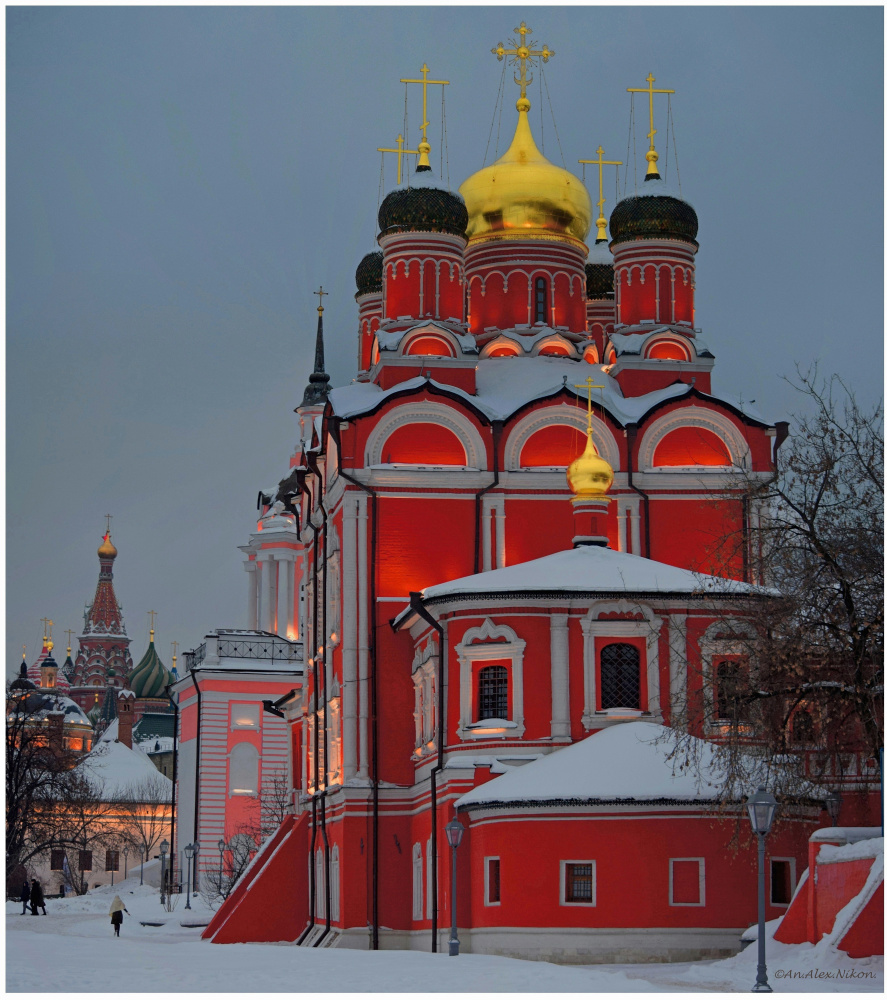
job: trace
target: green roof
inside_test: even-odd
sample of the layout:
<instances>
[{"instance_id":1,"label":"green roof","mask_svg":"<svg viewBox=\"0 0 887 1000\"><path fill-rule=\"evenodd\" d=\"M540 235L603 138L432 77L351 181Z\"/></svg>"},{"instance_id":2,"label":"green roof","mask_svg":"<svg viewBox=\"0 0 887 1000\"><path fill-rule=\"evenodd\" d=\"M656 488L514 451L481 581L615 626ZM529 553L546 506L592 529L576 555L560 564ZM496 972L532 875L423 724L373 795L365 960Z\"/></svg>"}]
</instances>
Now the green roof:
<instances>
[{"instance_id":1,"label":"green roof","mask_svg":"<svg viewBox=\"0 0 887 1000\"><path fill-rule=\"evenodd\" d=\"M166 697L166 687L173 682L173 677L158 656L152 640L146 652L131 675L129 683L137 698L157 698Z\"/></svg>"},{"instance_id":2,"label":"green roof","mask_svg":"<svg viewBox=\"0 0 887 1000\"><path fill-rule=\"evenodd\" d=\"M144 713L133 731L133 737L137 741L167 737L175 737L175 717L173 713L150 712Z\"/></svg>"}]
</instances>

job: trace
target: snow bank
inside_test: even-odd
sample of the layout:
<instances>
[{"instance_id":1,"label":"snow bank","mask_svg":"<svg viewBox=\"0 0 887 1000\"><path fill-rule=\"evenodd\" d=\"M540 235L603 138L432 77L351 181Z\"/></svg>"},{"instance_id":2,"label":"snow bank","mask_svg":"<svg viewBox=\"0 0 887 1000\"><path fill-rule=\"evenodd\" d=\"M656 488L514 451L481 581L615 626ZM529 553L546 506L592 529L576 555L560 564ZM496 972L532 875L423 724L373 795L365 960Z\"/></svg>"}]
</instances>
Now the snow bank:
<instances>
[{"instance_id":1,"label":"snow bank","mask_svg":"<svg viewBox=\"0 0 887 1000\"><path fill-rule=\"evenodd\" d=\"M817 864L883 857L884 847L884 838L878 837L854 842L843 845L835 845L825 844L821 847L817 856Z\"/></svg>"}]
</instances>

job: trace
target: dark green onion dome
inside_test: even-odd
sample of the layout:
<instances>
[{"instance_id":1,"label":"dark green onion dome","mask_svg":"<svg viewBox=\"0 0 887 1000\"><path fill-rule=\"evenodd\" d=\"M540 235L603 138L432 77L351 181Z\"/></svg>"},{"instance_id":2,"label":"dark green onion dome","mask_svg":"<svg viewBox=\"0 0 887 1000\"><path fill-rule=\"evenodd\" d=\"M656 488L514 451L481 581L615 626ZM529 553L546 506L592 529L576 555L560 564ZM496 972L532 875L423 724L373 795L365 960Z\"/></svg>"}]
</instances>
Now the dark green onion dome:
<instances>
[{"instance_id":1,"label":"dark green onion dome","mask_svg":"<svg viewBox=\"0 0 887 1000\"><path fill-rule=\"evenodd\" d=\"M613 257L605 240L600 240L590 248L587 260L585 265L587 298L599 300L605 299L614 300L614 272Z\"/></svg>"},{"instance_id":2,"label":"dark green onion dome","mask_svg":"<svg viewBox=\"0 0 887 1000\"><path fill-rule=\"evenodd\" d=\"M383 255L381 251L374 251L364 256L357 268L355 276L358 296L371 293L378 293L382 291Z\"/></svg>"},{"instance_id":3,"label":"dark green onion dome","mask_svg":"<svg viewBox=\"0 0 887 1000\"><path fill-rule=\"evenodd\" d=\"M146 652L131 674L129 684L137 699L144 698L161 698L166 697L166 687L174 681L172 675L159 658L152 639Z\"/></svg>"},{"instance_id":4,"label":"dark green onion dome","mask_svg":"<svg viewBox=\"0 0 887 1000\"><path fill-rule=\"evenodd\" d=\"M36 686L27 678L28 668L27 663L23 660L21 664L19 676L10 684L10 689L18 694L23 694L27 692L36 690Z\"/></svg>"},{"instance_id":5,"label":"dark green onion dome","mask_svg":"<svg viewBox=\"0 0 887 1000\"><path fill-rule=\"evenodd\" d=\"M87 714L88 719L93 728L97 725L101 717L102 707L98 701L98 697L96 694L96 699L93 706Z\"/></svg>"},{"instance_id":6,"label":"dark green onion dome","mask_svg":"<svg viewBox=\"0 0 887 1000\"><path fill-rule=\"evenodd\" d=\"M465 237L468 224L468 212L464 201L460 194L445 190L429 169L420 167L411 177L410 186L393 190L384 199L378 213L379 236L401 232L440 232Z\"/></svg>"},{"instance_id":7,"label":"dark green onion dome","mask_svg":"<svg viewBox=\"0 0 887 1000\"><path fill-rule=\"evenodd\" d=\"M666 192L663 183L659 178L645 182L642 193L624 198L614 208L609 221L611 237L610 246L634 240L655 239L672 239L690 243L697 249L698 218L692 206L682 199Z\"/></svg>"}]
</instances>

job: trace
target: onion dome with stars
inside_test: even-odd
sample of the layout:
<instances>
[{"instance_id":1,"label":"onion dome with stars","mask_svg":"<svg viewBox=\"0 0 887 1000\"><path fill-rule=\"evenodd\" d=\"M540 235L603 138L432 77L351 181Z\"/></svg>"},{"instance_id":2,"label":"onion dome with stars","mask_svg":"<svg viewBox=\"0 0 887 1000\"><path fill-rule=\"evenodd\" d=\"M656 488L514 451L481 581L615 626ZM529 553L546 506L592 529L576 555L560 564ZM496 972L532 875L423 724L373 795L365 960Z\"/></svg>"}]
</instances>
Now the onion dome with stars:
<instances>
[{"instance_id":1,"label":"onion dome with stars","mask_svg":"<svg viewBox=\"0 0 887 1000\"><path fill-rule=\"evenodd\" d=\"M129 683L137 699L148 698L162 698L167 696L166 687L174 681L172 675L162 662L156 651L154 641L154 630L151 628L148 648L131 675Z\"/></svg>"},{"instance_id":2,"label":"onion dome with stars","mask_svg":"<svg viewBox=\"0 0 887 1000\"><path fill-rule=\"evenodd\" d=\"M617 244L637 240L677 240L688 243L697 249L698 217L692 206L669 190L658 174L648 175L641 193L624 198L616 205L610 217L611 247Z\"/></svg>"},{"instance_id":3,"label":"onion dome with stars","mask_svg":"<svg viewBox=\"0 0 887 1000\"><path fill-rule=\"evenodd\" d=\"M365 255L358 265L355 276L357 290L356 297L368 294L378 293L382 292L383 255L381 251L374 251Z\"/></svg>"},{"instance_id":4,"label":"onion dome with stars","mask_svg":"<svg viewBox=\"0 0 887 1000\"><path fill-rule=\"evenodd\" d=\"M422 165L420 158L420 164L409 179L408 186L395 189L387 195L380 206L378 215L379 237L406 232L440 232L465 237L468 224L468 213L465 202L460 194L449 191L443 183L436 178L430 166ZM420 152L427 143L419 143Z\"/></svg>"}]
</instances>

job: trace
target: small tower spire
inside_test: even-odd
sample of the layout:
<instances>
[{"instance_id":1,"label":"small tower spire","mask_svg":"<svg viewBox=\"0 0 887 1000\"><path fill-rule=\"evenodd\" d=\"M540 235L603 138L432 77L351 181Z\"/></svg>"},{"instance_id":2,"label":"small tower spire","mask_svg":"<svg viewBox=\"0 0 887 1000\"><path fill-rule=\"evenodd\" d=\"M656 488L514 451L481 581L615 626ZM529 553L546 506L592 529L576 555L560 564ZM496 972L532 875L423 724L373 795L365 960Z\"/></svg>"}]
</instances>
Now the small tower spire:
<instances>
[{"instance_id":1,"label":"small tower spire","mask_svg":"<svg viewBox=\"0 0 887 1000\"><path fill-rule=\"evenodd\" d=\"M316 341L314 371L309 377L309 383L305 390L301 406L308 406L323 405L328 395L330 377L325 371L324 345L323 336L323 314L322 297L329 294L321 286L315 294L319 296L319 304L317 308L318 318Z\"/></svg>"}]
</instances>

